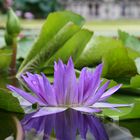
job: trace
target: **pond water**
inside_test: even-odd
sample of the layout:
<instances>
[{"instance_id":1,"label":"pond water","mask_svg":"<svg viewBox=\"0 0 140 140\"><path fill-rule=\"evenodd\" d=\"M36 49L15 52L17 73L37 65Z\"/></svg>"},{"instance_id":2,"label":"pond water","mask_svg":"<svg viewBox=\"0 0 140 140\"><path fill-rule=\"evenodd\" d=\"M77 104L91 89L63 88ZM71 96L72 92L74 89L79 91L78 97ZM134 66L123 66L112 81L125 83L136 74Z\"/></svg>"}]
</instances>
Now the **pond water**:
<instances>
[{"instance_id":1,"label":"pond water","mask_svg":"<svg viewBox=\"0 0 140 140\"><path fill-rule=\"evenodd\" d=\"M0 140L56 140L54 139L61 140L131 140L136 139L138 140L140 137L139 128L140 124L140 120L134 120L115 122L110 121L112 120L100 118L94 115L84 114L80 112L72 110L67 110L67 111L55 114L33 118L33 113L24 116L20 114L17 114L5 112L1 110L0 113Z\"/></svg>"}]
</instances>

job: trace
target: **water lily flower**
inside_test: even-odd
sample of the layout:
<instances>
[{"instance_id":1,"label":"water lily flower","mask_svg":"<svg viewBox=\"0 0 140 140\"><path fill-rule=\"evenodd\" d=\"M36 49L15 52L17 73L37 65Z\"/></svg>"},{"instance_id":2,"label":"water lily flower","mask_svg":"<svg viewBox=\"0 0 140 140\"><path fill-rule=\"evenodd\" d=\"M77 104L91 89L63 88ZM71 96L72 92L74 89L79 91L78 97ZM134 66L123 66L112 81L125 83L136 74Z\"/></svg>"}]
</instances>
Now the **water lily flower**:
<instances>
[{"instance_id":1,"label":"water lily flower","mask_svg":"<svg viewBox=\"0 0 140 140\"><path fill-rule=\"evenodd\" d=\"M29 139L28 137L30 136L31 138L31 133L33 129L35 131L34 135L32 139L33 139L35 135L35 139L36 138L38 137L43 140L45 139L50 140L50 139L65 140L78 140L76 139L83 140L91 139L98 140L107 140L109 139L103 124L102 123L100 119L93 115L84 114L78 111L77 111L71 109L55 114L33 118L33 116L32 118L33 113L25 115L25 116L21 122L23 129L25 133L25 138ZM53 131L53 136L52 134Z\"/></svg>"},{"instance_id":2,"label":"water lily flower","mask_svg":"<svg viewBox=\"0 0 140 140\"><path fill-rule=\"evenodd\" d=\"M107 89L110 82L111 81L108 81L102 85L101 84L103 80L101 78L103 64L98 65L95 70L94 72L90 72L85 68L83 68L78 80L76 76L72 59L70 57L66 66L60 59L57 64L55 61L54 70L54 83L50 84L49 80L47 78L42 72L40 76L39 74L34 74L27 72L26 75L22 75L22 77L28 87L33 93L35 96L11 85L8 85L8 88L12 91L19 94L21 96L25 99L22 105L27 106L31 106L31 105L36 103L39 105L39 109L37 113L33 115L35 116L34 117L46 115L61 112L66 110L69 108L87 113L100 112L102 108L109 108L114 109L115 107L119 107L130 106L127 104L113 104L106 102L106 99L115 92L121 87L121 84L120 84L109 89Z\"/></svg>"}]
</instances>

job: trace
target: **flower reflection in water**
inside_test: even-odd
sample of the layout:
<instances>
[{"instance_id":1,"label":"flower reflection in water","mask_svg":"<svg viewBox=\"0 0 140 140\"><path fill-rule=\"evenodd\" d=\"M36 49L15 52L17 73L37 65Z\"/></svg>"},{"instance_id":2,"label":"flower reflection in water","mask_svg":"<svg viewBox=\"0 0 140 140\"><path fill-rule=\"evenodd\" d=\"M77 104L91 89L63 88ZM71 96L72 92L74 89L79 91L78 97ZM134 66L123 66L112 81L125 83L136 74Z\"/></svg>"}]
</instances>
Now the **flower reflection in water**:
<instances>
[{"instance_id":1,"label":"flower reflection in water","mask_svg":"<svg viewBox=\"0 0 140 140\"><path fill-rule=\"evenodd\" d=\"M105 130L103 125L100 120L96 117L92 115L87 114L83 114L80 112L71 109L67 110L67 111L55 114L33 118L32 117L33 114L26 115L24 119L21 122L26 135L27 137L27 133L32 131L34 129L37 135L41 134L43 140L50 140L52 136L54 136L59 140L77 140L75 139L84 140L90 139L93 140L108 140L108 137Z\"/></svg>"}]
</instances>

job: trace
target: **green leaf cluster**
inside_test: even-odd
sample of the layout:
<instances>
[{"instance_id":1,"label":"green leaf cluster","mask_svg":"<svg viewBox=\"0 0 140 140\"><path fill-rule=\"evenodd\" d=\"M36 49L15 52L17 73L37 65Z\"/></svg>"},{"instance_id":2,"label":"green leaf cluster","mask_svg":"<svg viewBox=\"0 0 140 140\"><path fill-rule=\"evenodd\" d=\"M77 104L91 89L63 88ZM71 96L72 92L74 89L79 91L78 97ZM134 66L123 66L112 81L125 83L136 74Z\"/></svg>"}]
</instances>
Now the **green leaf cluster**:
<instances>
[{"instance_id":1,"label":"green leaf cluster","mask_svg":"<svg viewBox=\"0 0 140 140\"><path fill-rule=\"evenodd\" d=\"M53 65L55 60L62 59L65 63L71 55L73 59L77 75L83 67L87 67L94 71L96 65L102 62L104 66L103 71L103 77L111 80L113 85L117 83L123 83L122 90L123 92L114 97L109 99L112 103L133 103L133 107L127 108L121 108L122 112L114 112L110 110L104 110L103 114L114 118L123 119L128 119L139 118L140 116L138 109L139 109L140 98L138 94L140 93L140 57L140 42L137 38L126 33L122 31L118 31L118 37L116 38L101 36L94 36L92 31L83 28L84 20L81 16L74 13L67 11L62 12L55 12L49 15L45 22L37 39L31 48L29 49L27 45L26 41L20 42L20 45L26 46L21 52L21 47L18 51L17 59L21 58L19 57L25 58L20 66L18 70L17 76L20 80L20 75L28 71L35 73L36 72L38 73L43 72L48 75L49 79L53 82ZM23 51L26 53L20 53Z\"/></svg>"},{"instance_id":2,"label":"green leaf cluster","mask_svg":"<svg viewBox=\"0 0 140 140\"><path fill-rule=\"evenodd\" d=\"M84 19L80 16L71 12L67 11L63 12L58 12L50 14L44 24L37 40L24 60L20 67L17 76L18 78L22 72L23 73L27 71L41 71L47 67L54 64L54 60L61 58L65 63L69 57L72 56L73 60L76 61L79 56L94 33L90 31L82 28L83 22L84 24Z\"/></svg>"}]
</instances>

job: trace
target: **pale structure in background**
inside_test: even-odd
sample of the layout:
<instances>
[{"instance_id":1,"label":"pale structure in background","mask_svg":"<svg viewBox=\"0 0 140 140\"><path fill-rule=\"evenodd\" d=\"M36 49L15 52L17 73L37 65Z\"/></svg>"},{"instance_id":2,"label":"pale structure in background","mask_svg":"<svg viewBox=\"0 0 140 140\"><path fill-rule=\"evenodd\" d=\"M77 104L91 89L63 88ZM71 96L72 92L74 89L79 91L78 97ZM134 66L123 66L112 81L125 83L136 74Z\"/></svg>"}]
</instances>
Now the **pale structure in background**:
<instances>
[{"instance_id":1,"label":"pale structure in background","mask_svg":"<svg viewBox=\"0 0 140 140\"><path fill-rule=\"evenodd\" d=\"M66 10L70 10L79 14L83 16L88 20L99 19L117 19L126 18L136 19L140 18L140 1L138 0L59 0L59 2L63 5Z\"/></svg>"}]
</instances>

